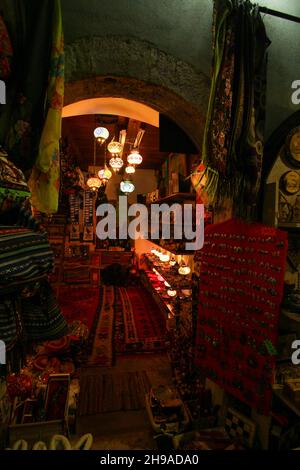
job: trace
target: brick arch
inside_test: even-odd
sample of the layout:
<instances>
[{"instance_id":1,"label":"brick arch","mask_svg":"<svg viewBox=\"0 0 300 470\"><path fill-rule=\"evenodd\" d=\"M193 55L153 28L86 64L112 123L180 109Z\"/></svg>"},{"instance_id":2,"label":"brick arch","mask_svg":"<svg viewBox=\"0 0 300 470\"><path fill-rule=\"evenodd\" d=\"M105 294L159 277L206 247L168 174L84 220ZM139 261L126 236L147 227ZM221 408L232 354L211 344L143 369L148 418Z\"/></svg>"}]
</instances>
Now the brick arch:
<instances>
[{"instance_id":1,"label":"brick arch","mask_svg":"<svg viewBox=\"0 0 300 470\"><path fill-rule=\"evenodd\" d=\"M115 97L124 98L140 102L168 116L190 137L200 151L202 142L209 89L209 80L205 75L198 72L190 65L175 58L156 48L151 44L137 39L117 37L91 37L78 40L71 44L66 46L66 68L65 105L92 98L103 97Z\"/></svg>"}]
</instances>

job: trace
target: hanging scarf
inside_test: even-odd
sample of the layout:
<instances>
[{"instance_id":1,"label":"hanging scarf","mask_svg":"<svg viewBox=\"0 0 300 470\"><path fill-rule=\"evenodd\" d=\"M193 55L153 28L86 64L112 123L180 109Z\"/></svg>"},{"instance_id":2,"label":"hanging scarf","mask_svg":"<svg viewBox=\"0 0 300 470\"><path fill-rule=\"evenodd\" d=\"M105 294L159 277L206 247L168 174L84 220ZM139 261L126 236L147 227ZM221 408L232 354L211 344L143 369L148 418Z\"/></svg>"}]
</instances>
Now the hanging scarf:
<instances>
[{"instance_id":1,"label":"hanging scarf","mask_svg":"<svg viewBox=\"0 0 300 470\"><path fill-rule=\"evenodd\" d=\"M9 155L9 159L19 168L23 171L31 170L38 154L38 147L45 119L45 96L48 78L52 31L53 1L49 0L42 1L36 0L25 1L21 0L1 0L1 7L4 21L12 44L13 54L11 62L11 72L6 82L6 104L0 107L0 143Z\"/></svg>"},{"instance_id":2,"label":"hanging scarf","mask_svg":"<svg viewBox=\"0 0 300 470\"><path fill-rule=\"evenodd\" d=\"M220 202L227 197L233 198L236 213L243 213L249 205L253 205L259 188L261 175L264 121L264 104L262 98L265 94L266 76L266 50L269 44L263 23L256 7L246 0L220 0L214 2L213 29L213 71L208 110L203 142L202 157L206 169L207 182L203 190L212 202L215 198Z\"/></svg>"},{"instance_id":3,"label":"hanging scarf","mask_svg":"<svg viewBox=\"0 0 300 470\"><path fill-rule=\"evenodd\" d=\"M5 23L1 15L0 18L0 79L4 80L8 79L11 72L11 59L13 54L12 45L8 33Z\"/></svg>"},{"instance_id":4,"label":"hanging scarf","mask_svg":"<svg viewBox=\"0 0 300 470\"><path fill-rule=\"evenodd\" d=\"M64 89L64 47L61 12L60 0L55 0L53 23L53 39L51 59L51 64L47 94L47 115L40 142L38 156L30 178L29 184L32 194L31 202L35 208L44 213L55 213L58 207L60 174L60 164L59 160L60 150L61 125Z\"/></svg>"}]
</instances>

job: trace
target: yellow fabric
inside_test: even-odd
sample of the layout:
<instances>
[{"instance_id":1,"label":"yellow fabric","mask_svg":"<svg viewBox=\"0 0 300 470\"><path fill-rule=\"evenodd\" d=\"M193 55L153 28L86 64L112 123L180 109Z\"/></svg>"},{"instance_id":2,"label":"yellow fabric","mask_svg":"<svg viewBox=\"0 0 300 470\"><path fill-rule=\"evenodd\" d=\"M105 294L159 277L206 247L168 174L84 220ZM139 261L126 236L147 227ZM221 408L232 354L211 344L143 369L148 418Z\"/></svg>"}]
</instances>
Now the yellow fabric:
<instances>
[{"instance_id":1,"label":"yellow fabric","mask_svg":"<svg viewBox=\"0 0 300 470\"><path fill-rule=\"evenodd\" d=\"M62 24L61 7L60 0L54 0L53 29L53 37L51 59L51 66L46 98L47 114L39 146L39 153L29 181L29 185L32 195L31 201L33 206L41 212L49 214L56 212L58 208L60 173L60 154L59 143L61 136L61 127L64 87L64 44Z\"/></svg>"}]
</instances>

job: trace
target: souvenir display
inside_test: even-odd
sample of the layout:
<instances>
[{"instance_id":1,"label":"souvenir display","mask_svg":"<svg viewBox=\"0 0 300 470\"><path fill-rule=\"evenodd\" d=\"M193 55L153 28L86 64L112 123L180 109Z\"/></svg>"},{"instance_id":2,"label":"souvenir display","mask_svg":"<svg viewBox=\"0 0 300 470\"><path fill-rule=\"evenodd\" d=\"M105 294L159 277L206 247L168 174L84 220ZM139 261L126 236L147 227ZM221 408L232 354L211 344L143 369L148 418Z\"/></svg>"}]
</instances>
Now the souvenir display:
<instances>
[{"instance_id":1,"label":"souvenir display","mask_svg":"<svg viewBox=\"0 0 300 470\"><path fill-rule=\"evenodd\" d=\"M287 234L267 226L255 224L250 225L237 220L230 221L210 226L206 230L204 247L201 253L202 266L200 280L199 307L195 353L195 362L205 375L220 385L227 391L263 414L267 414L270 410L272 391L272 379L274 371L279 312L279 308L282 298L284 273L287 247Z\"/></svg>"},{"instance_id":2,"label":"souvenir display","mask_svg":"<svg viewBox=\"0 0 300 470\"><path fill-rule=\"evenodd\" d=\"M84 194L84 224L83 241L89 242L93 242L94 238L93 214L94 212L94 195L93 191L85 191Z\"/></svg>"},{"instance_id":3,"label":"souvenir display","mask_svg":"<svg viewBox=\"0 0 300 470\"><path fill-rule=\"evenodd\" d=\"M80 235L79 216L79 209L80 205L79 200L79 196L74 192L73 192L69 195L70 213L70 241L73 241L80 240Z\"/></svg>"}]
</instances>

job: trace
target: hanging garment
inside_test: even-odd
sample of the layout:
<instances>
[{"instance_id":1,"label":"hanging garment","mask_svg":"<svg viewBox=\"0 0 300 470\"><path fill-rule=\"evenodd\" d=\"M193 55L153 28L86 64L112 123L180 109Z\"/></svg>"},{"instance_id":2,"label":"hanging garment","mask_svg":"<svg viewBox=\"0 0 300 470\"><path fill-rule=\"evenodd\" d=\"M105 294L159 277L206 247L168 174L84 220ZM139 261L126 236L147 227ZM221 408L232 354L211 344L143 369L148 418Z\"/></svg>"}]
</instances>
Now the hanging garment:
<instances>
[{"instance_id":1,"label":"hanging garment","mask_svg":"<svg viewBox=\"0 0 300 470\"><path fill-rule=\"evenodd\" d=\"M2 16L0 16L0 79L5 80L9 78L11 71L11 61L13 53L12 46L5 23Z\"/></svg>"},{"instance_id":2,"label":"hanging garment","mask_svg":"<svg viewBox=\"0 0 300 470\"><path fill-rule=\"evenodd\" d=\"M33 278L49 273L53 269L54 263L54 255L47 238L47 233L36 232L23 228L0 226L0 273L1 293L6 285L13 282L24 281L29 281Z\"/></svg>"},{"instance_id":3,"label":"hanging garment","mask_svg":"<svg viewBox=\"0 0 300 470\"><path fill-rule=\"evenodd\" d=\"M249 2L242 0L232 0L228 2L222 0L214 3L213 36L213 63L212 78L208 110L202 150L203 163L207 168L207 181L203 190L212 202L216 195L219 202L226 197L232 198L236 209L235 213L243 213L247 208L255 203L260 183L262 162L265 110L264 100L266 85L266 51L269 43L262 20L257 8Z\"/></svg>"},{"instance_id":4,"label":"hanging garment","mask_svg":"<svg viewBox=\"0 0 300 470\"><path fill-rule=\"evenodd\" d=\"M13 51L13 59L11 65L11 73L6 83L6 105L0 107L0 143L5 149L16 166L24 171L31 169L38 155L38 148L45 119L45 103L51 47L53 8L53 0L47 0L43 1L35 0L28 2L21 0L1 0L1 7L3 16L12 45Z\"/></svg>"},{"instance_id":5,"label":"hanging garment","mask_svg":"<svg viewBox=\"0 0 300 470\"><path fill-rule=\"evenodd\" d=\"M68 330L67 324L62 314L52 289L48 281L45 281L34 296L26 298L22 298L21 303L21 309L24 327L25 335L27 339L43 341L60 338L66 334Z\"/></svg>"},{"instance_id":6,"label":"hanging garment","mask_svg":"<svg viewBox=\"0 0 300 470\"><path fill-rule=\"evenodd\" d=\"M39 146L38 156L29 181L29 186L32 193L32 203L35 208L41 212L49 214L57 212L59 195L60 171L60 149L61 125L63 101L64 89L64 44L60 0L54 0L54 6L51 63L47 93L47 114Z\"/></svg>"}]
</instances>

